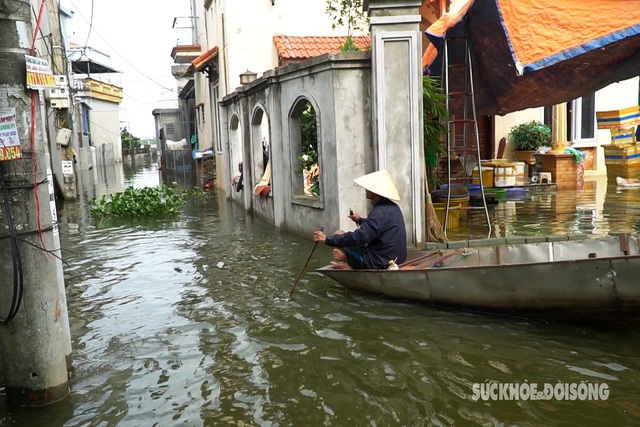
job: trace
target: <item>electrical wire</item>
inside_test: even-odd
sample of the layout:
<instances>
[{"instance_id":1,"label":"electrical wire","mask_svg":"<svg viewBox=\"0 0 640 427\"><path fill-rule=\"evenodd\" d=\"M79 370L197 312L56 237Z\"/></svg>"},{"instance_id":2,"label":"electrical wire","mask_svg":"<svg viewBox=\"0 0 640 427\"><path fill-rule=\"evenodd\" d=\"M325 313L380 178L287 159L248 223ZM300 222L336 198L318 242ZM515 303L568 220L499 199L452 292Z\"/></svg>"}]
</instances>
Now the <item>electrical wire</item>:
<instances>
[{"instance_id":1,"label":"electrical wire","mask_svg":"<svg viewBox=\"0 0 640 427\"><path fill-rule=\"evenodd\" d=\"M30 52L30 55L33 55L35 49L36 37L37 34L40 28L43 10L44 10L45 0L42 0L40 6L39 11L37 16L36 27L34 31Z\"/></svg>"},{"instance_id":2,"label":"electrical wire","mask_svg":"<svg viewBox=\"0 0 640 427\"><path fill-rule=\"evenodd\" d=\"M86 50L93 27L94 7L94 0L92 0L91 3L91 15L89 25L89 29L87 37L84 48ZM84 55L84 50L83 53Z\"/></svg>"},{"instance_id":3,"label":"electrical wire","mask_svg":"<svg viewBox=\"0 0 640 427\"><path fill-rule=\"evenodd\" d=\"M138 73L149 81L154 83L160 87L170 92L177 93L177 89L165 86L147 75L141 71L130 62L125 57L120 54L118 49L114 48L93 26L92 22L92 18L90 23L79 10L79 8L72 2L74 1L69 0L69 3L75 8L77 13L90 25L90 32L92 28L93 30L113 51ZM92 2L92 8L93 6L93 0Z\"/></svg>"},{"instance_id":4,"label":"electrical wire","mask_svg":"<svg viewBox=\"0 0 640 427\"><path fill-rule=\"evenodd\" d=\"M22 266L22 260L17 238L16 231L11 212L9 191L5 181L5 176L4 171L0 171L0 186L2 187L3 201L8 229L9 229L13 272L13 292L9 311L6 317L0 317L0 324L4 325L11 321L16 315L20 307L24 291L24 286Z\"/></svg>"},{"instance_id":5,"label":"electrical wire","mask_svg":"<svg viewBox=\"0 0 640 427\"><path fill-rule=\"evenodd\" d=\"M94 122L90 124L92 127L96 127L101 129L106 132L112 135L116 135L119 136L122 134L111 131L111 130L99 125Z\"/></svg>"},{"instance_id":6,"label":"electrical wire","mask_svg":"<svg viewBox=\"0 0 640 427\"><path fill-rule=\"evenodd\" d=\"M23 239L17 238L17 240L23 243L27 244L48 254L56 258L62 262L68 267L70 267L70 264L63 259L54 252L60 250L61 252L62 248L51 250L46 249L39 246ZM51 226L47 229L53 230L55 226ZM31 234L28 232L24 232L26 233L20 233L23 234ZM39 230L35 230L32 232L39 232Z\"/></svg>"},{"instance_id":7,"label":"electrical wire","mask_svg":"<svg viewBox=\"0 0 640 427\"><path fill-rule=\"evenodd\" d=\"M40 230L40 239L44 248L46 248L42 231L40 219L40 207L37 180L37 175L38 175L36 154L35 145L35 138L36 134L35 130L36 114L36 91L32 90L31 95L31 145L33 166L34 182L34 191L36 206L36 213L38 229ZM41 0L36 26L32 38L32 43L30 53L32 56L35 49L36 36L40 28L44 6L47 0Z\"/></svg>"},{"instance_id":8,"label":"electrical wire","mask_svg":"<svg viewBox=\"0 0 640 427\"><path fill-rule=\"evenodd\" d=\"M38 230L40 230L40 240L44 248L46 248L42 231L40 216L40 209L38 185L37 184L38 173L35 143L36 129L35 131L36 115L36 91L32 91L31 95L31 136L30 140L31 146L31 155L33 164L34 186L34 193L36 205L36 215Z\"/></svg>"}]
</instances>

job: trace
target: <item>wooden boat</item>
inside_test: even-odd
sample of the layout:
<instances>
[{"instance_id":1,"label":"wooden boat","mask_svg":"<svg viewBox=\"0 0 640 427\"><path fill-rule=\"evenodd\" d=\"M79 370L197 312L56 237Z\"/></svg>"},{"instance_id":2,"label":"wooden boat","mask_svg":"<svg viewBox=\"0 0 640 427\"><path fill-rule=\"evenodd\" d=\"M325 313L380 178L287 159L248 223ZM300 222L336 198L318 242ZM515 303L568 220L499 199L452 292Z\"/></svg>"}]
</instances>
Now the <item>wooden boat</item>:
<instances>
[{"instance_id":1,"label":"wooden boat","mask_svg":"<svg viewBox=\"0 0 640 427\"><path fill-rule=\"evenodd\" d=\"M543 314L547 317L630 317L640 312L640 257L638 236L623 234L617 236L556 242L510 244L412 253L411 258L397 270L342 270L327 266L316 270L350 289L402 299L426 302L438 305L525 315Z\"/></svg>"}]
</instances>

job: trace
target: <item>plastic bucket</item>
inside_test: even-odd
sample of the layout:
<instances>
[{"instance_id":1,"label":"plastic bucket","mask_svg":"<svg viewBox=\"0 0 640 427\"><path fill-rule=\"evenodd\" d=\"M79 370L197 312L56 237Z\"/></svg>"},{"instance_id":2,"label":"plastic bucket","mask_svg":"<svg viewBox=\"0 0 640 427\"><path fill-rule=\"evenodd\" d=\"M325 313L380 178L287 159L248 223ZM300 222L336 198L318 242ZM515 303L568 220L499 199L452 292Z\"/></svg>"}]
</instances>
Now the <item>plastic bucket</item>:
<instances>
[{"instance_id":1,"label":"plastic bucket","mask_svg":"<svg viewBox=\"0 0 640 427\"><path fill-rule=\"evenodd\" d=\"M459 215L461 211L459 210L460 204L456 203L450 203L449 215L446 229L450 229L459 227L459 222L460 218ZM444 225L446 212L446 202L444 203L432 203L437 217L442 225Z\"/></svg>"},{"instance_id":2,"label":"plastic bucket","mask_svg":"<svg viewBox=\"0 0 640 427\"><path fill-rule=\"evenodd\" d=\"M483 183L485 187L492 187L494 179L494 167L482 167L482 177ZM480 179L478 167L476 167L472 172L472 183L476 184L480 184Z\"/></svg>"},{"instance_id":3,"label":"plastic bucket","mask_svg":"<svg viewBox=\"0 0 640 427\"><path fill-rule=\"evenodd\" d=\"M468 207L470 199L469 192L464 195L451 195L450 205L459 204L459 207L462 208ZM447 199L447 191L437 190L432 193L432 198L433 202L442 203L446 205ZM468 216L468 211L464 209L461 209L459 215L460 219L466 219Z\"/></svg>"}]
</instances>

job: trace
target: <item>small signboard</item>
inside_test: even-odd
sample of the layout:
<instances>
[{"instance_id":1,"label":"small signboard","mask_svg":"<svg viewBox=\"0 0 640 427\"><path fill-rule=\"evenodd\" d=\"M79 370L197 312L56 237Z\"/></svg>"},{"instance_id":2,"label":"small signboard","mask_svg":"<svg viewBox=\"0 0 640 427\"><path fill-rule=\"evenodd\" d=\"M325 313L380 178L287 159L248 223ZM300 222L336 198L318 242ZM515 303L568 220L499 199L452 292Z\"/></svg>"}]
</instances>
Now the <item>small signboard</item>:
<instances>
[{"instance_id":1,"label":"small signboard","mask_svg":"<svg viewBox=\"0 0 640 427\"><path fill-rule=\"evenodd\" d=\"M67 161L63 160L62 163L62 172L64 176L73 175L73 162L71 161Z\"/></svg>"},{"instance_id":2,"label":"small signboard","mask_svg":"<svg viewBox=\"0 0 640 427\"><path fill-rule=\"evenodd\" d=\"M21 146L18 135L16 120L15 111L7 112L7 110L2 110L0 113L0 161L4 161L22 158Z\"/></svg>"},{"instance_id":3,"label":"small signboard","mask_svg":"<svg viewBox=\"0 0 640 427\"><path fill-rule=\"evenodd\" d=\"M33 89L49 89L56 88L56 82L50 67L47 61L41 58L25 55L27 79L27 87Z\"/></svg>"}]
</instances>

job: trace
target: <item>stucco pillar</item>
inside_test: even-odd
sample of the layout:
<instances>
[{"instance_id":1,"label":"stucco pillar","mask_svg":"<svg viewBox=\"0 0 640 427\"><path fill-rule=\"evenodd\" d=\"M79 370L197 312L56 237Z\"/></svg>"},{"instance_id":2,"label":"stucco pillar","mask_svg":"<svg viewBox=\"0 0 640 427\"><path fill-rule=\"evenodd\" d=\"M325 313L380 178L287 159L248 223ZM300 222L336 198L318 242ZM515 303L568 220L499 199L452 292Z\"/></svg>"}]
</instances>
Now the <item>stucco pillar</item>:
<instances>
[{"instance_id":1,"label":"stucco pillar","mask_svg":"<svg viewBox=\"0 0 640 427\"><path fill-rule=\"evenodd\" d=\"M374 161L375 169L387 169L395 181L402 200L400 204L404 215L407 228L408 245L421 248L425 241L425 229L424 158L422 123L422 72L421 67L422 45L422 37L419 25L421 21L419 10L422 0L370 0L364 2L364 10L368 12L370 20L372 63L372 108L373 142L376 149Z\"/></svg>"},{"instance_id":2,"label":"stucco pillar","mask_svg":"<svg viewBox=\"0 0 640 427\"><path fill-rule=\"evenodd\" d=\"M557 104L552 106L552 125L551 129L552 133L552 149L549 153L558 154L563 154L567 146L566 138L567 132L567 107L566 103Z\"/></svg>"}]
</instances>

